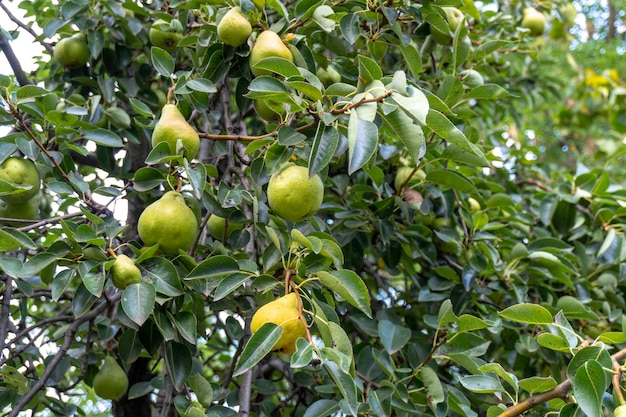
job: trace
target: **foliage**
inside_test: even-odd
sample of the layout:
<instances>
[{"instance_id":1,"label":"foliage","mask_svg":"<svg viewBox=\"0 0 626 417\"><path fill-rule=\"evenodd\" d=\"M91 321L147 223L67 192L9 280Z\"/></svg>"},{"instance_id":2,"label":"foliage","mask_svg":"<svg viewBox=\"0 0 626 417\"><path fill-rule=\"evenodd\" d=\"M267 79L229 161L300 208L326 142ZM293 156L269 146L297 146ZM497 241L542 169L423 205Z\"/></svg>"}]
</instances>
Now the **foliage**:
<instances>
[{"instance_id":1,"label":"foliage","mask_svg":"<svg viewBox=\"0 0 626 417\"><path fill-rule=\"evenodd\" d=\"M216 24L233 4L192 1L138 3L41 0L19 4L42 30L37 40L48 46L76 32L85 33L91 56L86 67L65 70L54 59L41 61L29 84L19 85L15 77L0 74L2 124L15 128L0 141L0 160L17 153L35 161L44 181L37 197L41 220L1 219L0 238L3 301L0 310L0 408L11 417L27 410L44 415L94 415L106 404L93 397L92 380L106 357L112 354L130 376L128 395L111 403L115 416L352 415L514 416L521 413L602 416L624 402L621 379L626 340L623 317L625 277L623 132L610 116L624 107L621 76L575 68L576 84L544 69L562 46L519 27L526 1L479 4L470 0L294 2L267 1L262 10L249 0L237 4L253 23L255 35L268 28L282 35L295 59L266 58L257 65L271 74L253 77L248 63L251 41L234 49L218 40ZM169 191L181 191L200 214L200 229L189 251L165 256L157 246L145 247L137 234L137 219L145 207ZM305 166L325 182L324 203L312 217L296 223L284 221L267 206L268 178L289 163ZM250 335L250 320L257 308L288 292L297 293L299 317L307 323L307 338L299 338L293 355L271 352L284 330L269 322ZM151 147L151 135L164 103L175 103L203 140L199 156L191 161L165 143ZM118 291L109 280L116 253L129 255L141 271L143 281ZM612 139L612 147L601 155L563 147L566 136L583 133L587 142ZM184 34L172 52L149 44L150 26L161 18L161 29ZM568 122L554 111L566 106L583 115L588 101L598 100L600 109L585 124ZM222 240L211 236L204 226L212 214L246 227L225 230ZM395 189L395 173L404 165L424 172L405 188ZM252 108L257 98L285 111L268 124ZM467 21L451 33L441 6L460 7ZM341 74L341 82L324 85L315 74L330 65ZM465 85L463 70L480 71L484 85ZM20 192L19 185L2 181L0 196ZM564 2L542 3L540 11L552 16Z\"/></svg>"}]
</instances>

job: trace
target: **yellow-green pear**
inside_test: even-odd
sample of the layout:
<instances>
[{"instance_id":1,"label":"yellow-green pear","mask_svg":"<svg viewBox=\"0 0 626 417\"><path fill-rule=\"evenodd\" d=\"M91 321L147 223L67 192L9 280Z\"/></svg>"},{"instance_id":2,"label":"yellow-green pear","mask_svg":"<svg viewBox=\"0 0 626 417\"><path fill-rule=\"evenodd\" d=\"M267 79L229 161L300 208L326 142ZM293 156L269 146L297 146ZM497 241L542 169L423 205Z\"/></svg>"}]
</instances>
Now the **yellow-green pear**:
<instances>
[{"instance_id":1,"label":"yellow-green pear","mask_svg":"<svg viewBox=\"0 0 626 417\"><path fill-rule=\"evenodd\" d=\"M241 223L228 222L226 225L226 219L222 217L212 214L209 218L206 225L209 232L214 239L221 240L228 237L234 230L240 230L243 228L243 224Z\"/></svg>"},{"instance_id":2,"label":"yellow-green pear","mask_svg":"<svg viewBox=\"0 0 626 417\"><path fill-rule=\"evenodd\" d=\"M89 59L90 53L89 47L87 46L85 36L79 33L69 37L61 39L55 46L53 54L55 58L60 65L66 68L72 69L81 67L85 65Z\"/></svg>"},{"instance_id":3,"label":"yellow-green pear","mask_svg":"<svg viewBox=\"0 0 626 417\"><path fill-rule=\"evenodd\" d=\"M168 142L172 154L178 154L176 147L178 139L181 139L184 148L183 155L190 160L197 156L200 146L200 139L198 134L190 124L186 120L178 109L175 104L166 104L162 110L161 116L154 129L152 136L152 145L153 147L162 142Z\"/></svg>"},{"instance_id":4,"label":"yellow-green pear","mask_svg":"<svg viewBox=\"0 0 626 417\"><path fill-rule=\"evenodd\" d=\"M31 220L39 219L39 208L38 199L33 198L24 202L12 203L8 203L4 201L0 201L0 218ZM17 227L27 225L28 223L13 221L7 221L6 224ZM1 225L4 222L0 222Z\"/></svg>"},{"instance_id":5,"label":"yellow-green pear","mask_svg":"<svg viewBox=\"0 0 626 417\"><path fill-rule=\"evenodd\" d=\"M163 19L159 19L153 23L149 31L149 39L152 45L163 49L169 52L176 51L178 44L182 37L182 33L173 29L171 24Z\"/></svg>"},{"instance_id":6,"label":"yellow-green pear","mask_svg":"<svg viewBox=\"0 0 626 417\"><path fill-rule=\"evenodd\" d=\"M14 193L0 196L1 199L8 203L14 204L19 203L23 203L29 200L37 194L40 188L40 175L36 166L31 160L15 156L10 156L0 166L0 179L25 188L30 187Z\"/></svg>"},{"instance_id":7,"label":"yellow-green pear","mask_svg":"<svg viewBox=\"0 0 626 417\"><path fill-rule=\"evenodd\" d=\"M252 318L250 326L252 334L256 333L265 323L272 323L281 327L283 331L281 336L274 346L273 349L290 355L296 351L296 340L301 337L306 337L306 328L300 317L298 306L297 295L294 293L290 293L262 306L256 311Z\"/></svg>"},{"instance_id":8,"label":"yellow-green pear","mask_svg":"<svg viewBox=\"0 0 626 417\"><path fill-rule=\"evenodd\" d=\"M533 7L527 7L524 11L523 18L521 23L521 27L529 29L531 34L535 36L539 36L542 35L545 29L546 19L543 13L542 13Z\"/></svg>"},{"instance_id":9,"label":"yellow-green pear","mask_svg":"<svg viewBox=\"0 0 626 417\"><path fill-rule=\"evenodd\" d=\"M255 110L258 115L263 119L270 122L279 120L281 116L285 114L284 107L278 103L273 102L268 99L255 99L253 105Z\"/></svg>"},{"instance_id":10,"label":"yellow-green pear","mask_svg":"<svg viewBox=\"0 0 626 417\"><path fill-rule=\"evenodd\" d=\"M166 255L177 255L179 250L187 251L192 245L195 239L198 229L198 224L194 212L185 204L185 200L181 193L174 191L169 191L163 195L160 199L149 205L142 213L139 218L137 227L139 235L145 244L149 246L159 244L161 252Z\"/></svg>"},{"instance_id":11,"label":"yellow-green pear","mask_svg":"<svg viewBox=\"0 0 626 417\"><path fill-rule=\"evenodd\" d=\"M293 62L293 55L277 33L269 30L265 30L259 34L255 43L251 50L249 58L249 62L252 74L257 77L263 75L271 75L271 71L256 68L255 65L263 59L270 57L278 57L286 59Z\"/></svg>"},{"instance_id":12,"label":"yellow-green pear","mask_svg":"<svg viewBox=\"0 0 626 417\"><path fill-rule=\"evenodd\" d=\"M93 380L93 389L98 396L104 399L109 399L116 400L122 397L126 392L128 388L129 382L128 378L125 372L122 368L112 356L107 356L103 366L95 376Z\"/></svg>"},{"instance_id":13,"label":"yellow-green pear","mask_svg":"<svg viewBox=\"0 0 626 417\"><path fill-rule=\"evenodd\" d=\"M217 33L222 42L233 47L237 47L244 44L252 33L252 27L249 21L241 12L240 7L232 7L222 18L217 26Z\"/></svg>"},{"instance_id":14,"label":"yellow-green pear","mask_svg":"<svg viewBox=\"0 0 626 417\"><path fill-rule=\"evenodd\" d=\"M111 269L111 276L113 284L119 289L124 289L132 284L141 282L141 272L132 259L123 254L117 255L117 257Z\"/></svg>"}]
</instances>

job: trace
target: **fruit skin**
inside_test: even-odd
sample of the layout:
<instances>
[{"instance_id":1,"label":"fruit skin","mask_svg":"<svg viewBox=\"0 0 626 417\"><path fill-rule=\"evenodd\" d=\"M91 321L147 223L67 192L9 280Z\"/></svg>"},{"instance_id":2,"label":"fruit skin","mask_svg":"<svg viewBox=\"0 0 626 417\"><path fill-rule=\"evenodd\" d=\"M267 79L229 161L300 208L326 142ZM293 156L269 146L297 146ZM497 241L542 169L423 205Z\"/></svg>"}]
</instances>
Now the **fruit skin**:
<instances>
[{"instance_id":1,"label":"fruit skin","mask_svg":"<svg viewBox=\"0 0 626 417\"><path fill-rule=\"evenodd\" d=\"M232 7L222 18L217 26L217 33L222 42L233 47L237 47L244 44L252 33L252 27L249 21L241 12L240 7Z\"/></svg>"},{"instance_id":2,"label":"fruit skin","mask_svg":"<svg viewBox=\"0 0 626 417\"><path fill-rule=\"evenodd\" d=\"M614 417L626 417L626 405L619 405L614 411Z\"/></svg>"},{"instance_id":3,"label":"fruit skin","mask_svg":"<svg viewBox=\"0 0 626 417\"><path fill-rule=\"evenodd\" d=\"M321 205L324 195L324 186L322 180L316 173L310 180L307 167L292 165L276 174L272 175L269 181L267 192L268 198L268 202L273 211L285 220L296 222L305 219L315 213Z\"/></svg>"},{"instance_id":4,"label":"fruit skin","mask_svg":"<svg viewBox=\"0 0 626 417\"><path fill-rule=\"evenodd\" d=\"M184 149L183 155L190 160L197 156L200 146L200 139L198 134L186 120L174 104L166 104L162 110L161 116L154 129L152 136L152 146L154 147L161 142L168 142L172 154L176 154L176 148L177 140L181 138Z\"/></svg>"},{"instance_id":5,"label":"fruit skin","mask_svg":"<svg viewBox=\"0 0 626 417\"><path fill-rule=\"evenodd\" d=\"M206 225L209 232L214 239L221 240L225 237L227 238L234 230L241 230L244 226L240 223L229 222L227 227L226 224L226 219L222 217L212 214L209 218Z\"/></svg>"},{"instance_id":6,"label":"fruit skin","mask_svg":"<svg viewBox=\"0 0 626 417\"><path fill-rule=\"evenodd\" d=\"M300 319L297 304L297 295L294 293L290 293L264 305L257 310L252 318L250 326L252 334L256 333L265 323L273 323L281 327L283 332L280 338L273 347L273 350L288 354L293 354L296 350L295 341L301 337L306 337L306 329L304 324Z\"/></svg>"},{"instance_id":7,"label":"fruit skin","mask_svg":"<svg viewBox=\"0 0 626 417\"><path fill-rule=\"evenodd\" d=\"M332 84L337 83L341 81L341 76L337 70L333 66L329 65L326 69L321 67L317 70L316 74L320 81L324 86L328 86Z\"/></svg>"},{"instance_id":8,"label":"fruit skin","mask_svg":"<svg viewBox=\"0 0 626 417\"><path fill-rule=\"evenodd\" d=\"M127 391L129 383L128 377L122 368L112 356L107 356L103 366L95 376L93 380L93 389L98 396L104 399L109 399L116 400L122 397Z\"/></svg>"},{"instance_id":9,"label":"fruit skin","mask_svg":"<svg viewBox=\"0 0 626 417\"><path fill-rule=\"evenodd\" d=\"M173 191L169 191L163 195L160 199L149 205L141 214L138 221L138 231L139 235L145 244L149 246L159 243L162 254L169 255L177 255L180 248L186 252L192 245L198 230L198 225L194 212L184 203L184 198L180 193Z\"/></svg>"},{"instance_id":10,"label":"fruit skin","mask_svg":"<svg viewBox=\"0 0 626 417\"><path fill-rule=\"evenodd\" d=\"M394 181L394 186L397 192L405 181L406 181L405 187L409 187L425 179L426 175L424 171L420 169L416 170L408 181L407 180L411 174L413 167L403 166L398 169Z\"/></svg>"},{"instance_id":11,"label":"fruit skin","mask_svg":"<svg viewBox=\"0 0 626 417\"><path fill-rule=\"evenodd\" d=\"M484 79L480 73L481 72L472 69L468 70L465 70L460 73L461 80L468 88L473 88L484 85Z\"/></svg>"},{"instance_id":12,"label":"fruit skin","mask_svg":"<svg viewBox=\"0 0 626 417\"><path fill-rule=\"evenodd\" d=\"M141 272L132 259L123 254L117 255L117 257L111 269L111 276L113 284L119 289L123 290L132 284L142 282Z\"/></svg>"},{"instance_id":13,"label":"fruit skin","mask_svg":"<svg viewBox=\"0 0 626 417\"><path fill-rule=\"evenodd\" d=\"M15 156L11 156L4 161L0 166L0 180L4 180L19 185L25 185L33 187L28 190L8 195L0 196L0 199L11 204L23 203L29 200L37 194L40 188L40 175L34 163L30 160Z\"/></svg>"},{"instance_id":14,"label":"fruit skin","mask_svg":"<svg viewBox=\"0 0 626 417\"><path fill-rule=\"evenodd\" d=\"M568 26L574 26L575 22L578 12L576 8L572 3L568 3L568 4L560 8L559 7L559 12L562 18L564 24Z\"/></svg>"},{"instance_id":15,"label":"fruit skin","mask_svg":"<svg viewBox=\"0 0 626 417\"><path fill-rule=\"evenodd\" d=\"M527 7L524 11L523 18L521 24L522 27L530 30L530 33L534 36L538 36L542 35L545 29L546 20L543 14L533 7Z\"/></svg>"},{"instance_id":16,"label":"fruit skin","mask_svg":"<svg viewBox=\"0 0 626 417\"><path fill-rule=\"evenodd\" d=\"M255 99L253 105L255 110L258 115L263 119L269 122L274 121L280 120L281 116L284 115L284 111L280 113L275 111L275 107L280 105L276 103L271 102L266 99ZM273 106L267 103L272 103Z\"/></svg>"},{"instance_id":17,"label":"fruit skin","mask_svg":"<svg viewBox=\"0 0 626 417\"><path fill-rule=\"evenodd\" d=\"M86 43L85 36L79 33L71 36L71 37L61 39L55 46L53 54L55 58L60 65L66 68L72 69L82 67L89 61L90 51Z\"/></svg>"},{"instance_id":18,"label":"fruit skin","mask_svg":"<svg viewBox=\"0 0 626 417\"><path fill-rule=\"evenodd\" d=\"M272 75L270 71L255 68L255 65L264 58L273 57L280 57L293 62L293 56L290 50L283 42L279 35L275 32L269 30L265 30L259 34L256 41L251 50L249 58L249 63L252 74L256 77L263 75Z\"/></svg>"},{"instance_id":19,"label":"fruit skin","mask_svg":"<svg viewBox=\"0 0 626 417\"><path fill-rule=\"evenodd\" d=\"M182 37L181 33L170 30L165 30L161 28L170 24L161 18L153 23L149 31L149 39L152 45L163 49L169 52L175 51L178 47L178 43Z\"/></svg>"},{"instance_id":20,"label":"fruit skin","mask_svg":"<svg viewBox=\"0 0 626 417\"><path fill-rule=\"evenodd\" d=\"M30 220L34 220L39 218L39 207L37 199L32 199L19 203L8 203L0 200L0 217L6 218ZM6 222L8 225L17 227L26 225L25 223L17 222Z\"/></svg>"}]
</instances>

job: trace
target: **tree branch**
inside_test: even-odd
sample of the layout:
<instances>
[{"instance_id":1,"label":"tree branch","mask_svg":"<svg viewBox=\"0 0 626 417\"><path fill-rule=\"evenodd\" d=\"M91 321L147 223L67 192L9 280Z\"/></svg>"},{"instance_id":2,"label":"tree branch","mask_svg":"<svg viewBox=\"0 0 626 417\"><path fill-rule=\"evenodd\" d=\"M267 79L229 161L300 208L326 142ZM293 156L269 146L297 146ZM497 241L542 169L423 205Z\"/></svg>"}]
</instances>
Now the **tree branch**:
<instances>
[{"instance_id":1,"label":"tree branch","mask_svg":"<svg viewBox=\"0 0 626 417\"><path fill-rule=\"evenodd\" d=\"M4 12L10 19L12 21L22 29L30 34L36 39L39 37L35 31L31 27L26 24L24 24L21 20L11 13L11 11L3 4L2 0L0 0L0 7ZM51 55L53 52L53 47L49 43L38 41Z\"/></svg>"},{"instance_id":2,"label":"tree branch","mask_svg":"<svg viewBox=\"0 0 626 417\"><path fill-rule=\"evenodd\" d=\"M5 290L3 296L2 302L2 306L0 312L0 352L2 352L6 346L5 342L7 335L7 327L10 321L9 318L9 313L12 291L12 284L13 280L10 276L6 276L5 286Z\"/></svg>"},{"instance_id":3,"label":"tree branch","mask_svg":"<svg viewBox=\"0 0 626 417\"><path fill-rule=\"evenodd\" d=\"M14 407L8 415L8 417L17 417L21 411L37 394L44 386L56 368L65 356L75 339L74 337L79 327L84 323L92 320L109 307L109 303L113 303L121 298L122 292L118 291L107 301L102 302L89 313L76 318L65 332L63 344L59 348L58 352L46 367L40 378L20 400Z\"/></svg>"},{"instance_id":4,"label":"tree branch","mask_svg":"<svg viewBox=\"0 0 626 417\"><path fill-rule=\"evenodd\" d=\"M7 59L20 86L31 85L32 81L28 78L22 68L18 58L15 55L8 39L0 34L0 49L5 55ZM0 6L4 8L2 4L0 0Z\"/></svg>"},{"instance_id":5,"label":"tree branch","mask_svg":"<svg viewBox=\"0 0 626 417\"><path fill-rule=\"evenodd\" d=\"M549 391L531 396L524 401L509 408L497 416L500 417L514 417L522 414L534 407L541 404L557 398L565 398L571 387L571 379L567 379ZM612 360L618 362L626 358L626 348L617 352L611 356Z\"/></svg>"}]
</instances>

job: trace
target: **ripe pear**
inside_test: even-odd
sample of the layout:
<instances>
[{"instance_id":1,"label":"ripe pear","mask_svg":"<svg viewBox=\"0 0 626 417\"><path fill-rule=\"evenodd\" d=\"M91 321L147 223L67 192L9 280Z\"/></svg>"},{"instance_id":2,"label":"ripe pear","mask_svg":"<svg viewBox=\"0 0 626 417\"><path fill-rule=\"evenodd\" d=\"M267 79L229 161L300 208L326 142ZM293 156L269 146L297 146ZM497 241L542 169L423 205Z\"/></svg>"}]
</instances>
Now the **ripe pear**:
<instances>
[{"instance_id":1,"label":"ripe pear","mask_svg":"<svg viewBox=\"0 0 626 417\"><path fill-rule=\"evenodd\" d=\"M309 169L303 166L290 165L290 166L271 176L268 184L267 191L268 203L272 210L281 217L286 220L294 222L303 220L314 214L322 204L324 196L324 184L317 173L309 179Z\"/></svg>"},{"instance_id":2,"label":"ripe pear","mask_svg":"<svg viewBox=\"0 0 626 417\"><path fill-rule=\"evenodd\" d=\"M111 269L111 276L113 284L119 289L123 290L132 284L141 282L141 272L132 259L123 254L117 255L117 257Z\"/></svg>"},{"instance_id":3,"label":"ripe pear","mask_svg":"<svg viewBox=\"0 0 626 417\"><path fill-rule=\"evenodd\" d=\"M539 36L542 35L545 29L546 19L543 13L542 13L533 7L527 7L524 11L523 18L521 23L521 27L529 29L531 34L535 36Z\"/></svg>"},{"instance_id":4,"label":"ripe pear","mask_svg":"<svg viewBox=\"0 0 626 417\"><path fill-rule=\"evenodd\" d=\"M286 59L293 62L293 56L290 50L283 42L279 35L275 32L269 30L265 30L259 34L255 43L250 52L249 62L252 74L256 77L263 75L271 75L270 71L255 68L255 65L264 58L273 57L278 57Z\"/></svg>"},{"instance_id":5,"label":"ripe pear","mask_svg":"<svg viewBox=\"0 0 626 417\"><path fill-rule=\"evenodd\" d=\"M264 305L257 310L252 318L250 326L252 334L256 333L265 323L273 323L281 327L283 332L280 338L272 349L287 354L293 354L296 350L295 342L298 338L306 336L306 329L304 324L300 319L297 302L297 295L293 292L286 295Z\"/></svg>"},{"instance_id":6,"label":"ripe pear","mask_svg":"<svg viewBox=\"0 0 626 417\"><path fill-rule=\"evenodd\" d=\"M89 47L87 46L85 36L79 33L70 37L61 39L55 46L54 51L54 56L61 66L71 69L81 67L85 65L89 59L90 53Z\"/></svg>"},{"instance_id":7,"label":"ripe pear","mask_svg":"<svg viewBox=\"0 0 626 417\"><path fill-rule=\"evenodd\" d=\"M161 116L154 129L152 136L152 147L156 146L159 142L167 142L173 155L177 154L177 140L181 138L184 149L183 154L189 161L197 156L200 146L200 139L198 134L186 120L178 109L175 104L166 104L162 110Z\"/></svg>"},{"instance_id":8,"label":"ripe pear","mask_svg":"<svg viewBox=\"0 0 626 417\"><path fill-rule=\"evenodd\" d=\"M103 366L95 376L93 380L93 389L98 396L104 399L111 399L116 400L122 397L126 392L128 388L129 382L128 378L125 372L122 368L112 356L107 356Z\"/></svg>"},{"instance_id":9,"label":"ripe pear","mask_svg":"<svg viewBox=\"0 0 626 417\"><path fill-rule=\"evenodd\" d=\"M252 27L249 21L241 12L240 7L232 7L222 18L217 26L217 33L222 42L233 47L237 47L244 44L252 33Z\"/></svg>"},{"instance_id":10,"label":"ripe pear","mask_svg":"<svg viewBox=\"0 0 626 417\"><path fill-rule=\"evenodd\" d=\"M180 249L186 251L192 246L198 231L198 225L195 214L185 203L184 197L179 192L169 191L163 195L160 199L149 205L142 213L139 218L137 227L139 235L145 244L150 246L159 243L161 252L166 255L177 255Z\"/></svg>"},{"instance_id":11,"label":"ripe pear","mask_svg":"<svg viewBox=\"0 0 626 417\"><path fill-rule=\"evenodd\" d=\"M11 156L4 161L0 166L0 179L19 186L30 186L31 188L11 194L3 195L0 198L6 202L12 204L23 203L29 200L37 194L40 188L40 175L36 166L31 160L15 156Z\"/></svg>"}]
</instances>

